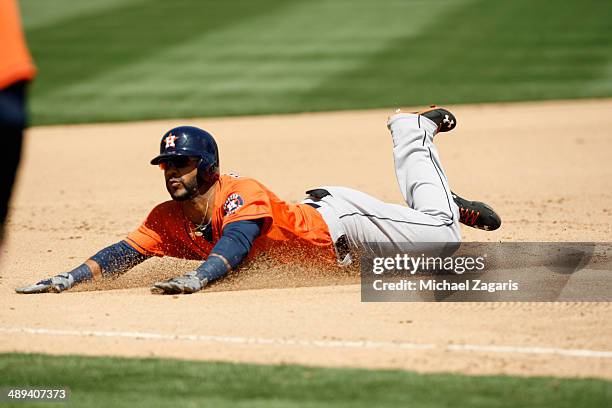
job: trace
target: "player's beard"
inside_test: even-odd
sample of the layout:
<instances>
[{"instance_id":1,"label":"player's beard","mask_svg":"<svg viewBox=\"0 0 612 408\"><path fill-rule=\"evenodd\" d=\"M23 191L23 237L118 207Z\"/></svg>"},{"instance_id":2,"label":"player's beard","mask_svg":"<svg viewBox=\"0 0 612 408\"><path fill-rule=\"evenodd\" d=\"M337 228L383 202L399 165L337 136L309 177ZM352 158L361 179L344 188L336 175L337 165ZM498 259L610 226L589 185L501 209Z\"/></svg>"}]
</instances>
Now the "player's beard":
<instances>
[{"instance_id":1,"label":"player's beard","mask_svg":"<svg viewBox=\"0 0 612 408\"><path fill-rule=\"evenodd\" d=\"M193 198L197 195L199 191L199 187L197 177L194 177L187 181L186 181L181 177L172 180L178 180L182 184L183 188L175 190L170 187L169 182L166 183L167 190L171 196L172 199L176 201L185 201L189 200Z\"/></svg>"}]
</instances>

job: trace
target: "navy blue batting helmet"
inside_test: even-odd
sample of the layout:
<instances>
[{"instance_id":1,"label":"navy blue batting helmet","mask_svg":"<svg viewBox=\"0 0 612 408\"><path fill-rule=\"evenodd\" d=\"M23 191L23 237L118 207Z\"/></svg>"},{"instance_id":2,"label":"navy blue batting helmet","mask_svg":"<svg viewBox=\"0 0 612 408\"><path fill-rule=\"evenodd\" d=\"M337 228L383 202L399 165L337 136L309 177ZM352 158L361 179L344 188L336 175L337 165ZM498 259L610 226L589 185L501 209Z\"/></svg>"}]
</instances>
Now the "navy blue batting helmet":
<instances>
[{"instance_id":1,"label":"navy blue batting helmet","mask_svg":"<svg viewBox=\"0 0 612 408\"><path fill-rule=\"evenodd\" d=\"M160 154L151 160L151 164L157 165L165 159L170 159L177 156L182 156L195 157L200 159L198 166L198 177L205 183L211 185L219 178L219 157L217 145L212 135L204 130L191 126L180 126L170 130L163 135L160 145Z\"/></svg>"}]
</instances>

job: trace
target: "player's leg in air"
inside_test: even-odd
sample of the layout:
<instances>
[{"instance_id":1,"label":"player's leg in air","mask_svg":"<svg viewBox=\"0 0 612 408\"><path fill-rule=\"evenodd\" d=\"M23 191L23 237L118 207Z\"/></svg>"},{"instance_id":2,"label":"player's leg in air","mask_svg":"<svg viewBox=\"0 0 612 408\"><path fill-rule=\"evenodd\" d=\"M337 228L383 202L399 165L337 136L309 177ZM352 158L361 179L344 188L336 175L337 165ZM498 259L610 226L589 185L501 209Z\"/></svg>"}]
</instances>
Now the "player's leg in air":
<instances>
[{"instance_id":1,"label":"player's leg in air","mask_svg":"<svg viewBox=\"0 0 612 408\"><path fill-rule=\"evenodd\" d=\"M437 133L452 130L456 125L456 120L452 113L442 108L433 108L419 113L397 113L389 118L388 125L393 141L393 153L397 178L401 192L407 205L389 204L358 191L342 187L325 187L318 190L306 201L320 206L319 209L329 226L334 240L344 234L352 248L369 252L383 250L379 245L392 243L399 249L405 249L417 243L448 243L456 247L461 238L459 223L459 209L454 200L434 142L434 137ZM325 191L330 194L325 196L321 191Z\"/></svg>"}]
</instances>

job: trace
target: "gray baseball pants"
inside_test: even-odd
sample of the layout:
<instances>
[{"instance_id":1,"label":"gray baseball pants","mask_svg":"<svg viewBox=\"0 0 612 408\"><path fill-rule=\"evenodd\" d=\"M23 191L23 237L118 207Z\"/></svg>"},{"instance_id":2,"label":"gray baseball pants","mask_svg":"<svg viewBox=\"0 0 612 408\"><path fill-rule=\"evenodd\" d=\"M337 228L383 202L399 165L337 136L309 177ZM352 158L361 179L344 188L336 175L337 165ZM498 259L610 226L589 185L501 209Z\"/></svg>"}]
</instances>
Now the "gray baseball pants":
<instances>
[{"instance_id":1,"label":"gray baseball pants","mask_svg":"<svg viewBox=\"0 0 612 408\"><path fill-rule=\"evenodd\" d=\"M453 201L450 188L433 139L437 129L435 123L429 119L416 114L399 113L390 117L387 124L393 139L393 152L396 174L400 189L407 205L386 203L362 192L345 187L331 186L318 187L330 193L322 198L308 197L302 202L314 205L322 215L329 228L334 243L344 235L351 249L371 253L396 244L398 250L405 250L418 243L441 243L458 244L461 238L458 207ZM350 263L350 258L342 256L338 258L341 265Z\"/></svg>"}]
</instances>

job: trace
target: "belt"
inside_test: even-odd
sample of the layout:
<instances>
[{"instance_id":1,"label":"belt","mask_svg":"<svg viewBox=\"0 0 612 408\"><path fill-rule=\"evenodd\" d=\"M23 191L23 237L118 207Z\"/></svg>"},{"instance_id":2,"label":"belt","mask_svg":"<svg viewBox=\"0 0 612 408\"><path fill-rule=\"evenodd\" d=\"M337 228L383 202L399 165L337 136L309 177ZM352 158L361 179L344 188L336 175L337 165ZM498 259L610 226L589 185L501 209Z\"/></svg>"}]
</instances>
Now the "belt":
<instances>
[{"instance_id":1,"label":"belt","mask_svg":"<svg viewBox=\"0 0 612 408\"><path fill-rule=\"evenodd\" d=\"M349 242L347 237L344 233L343 235L339 236L334 243L335 250L337 257L338 263L343 266L350 264L352 259L350 247ZM314 189L306 191L306 193L310 198L316 200L320 200L325 197L331 195L327 190L323 189ZM321 207L321 205L315 203L307 202L305 204L317 209Z\"/></svg>"}]
</instances>

